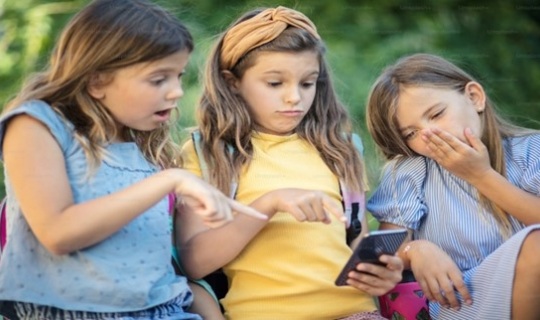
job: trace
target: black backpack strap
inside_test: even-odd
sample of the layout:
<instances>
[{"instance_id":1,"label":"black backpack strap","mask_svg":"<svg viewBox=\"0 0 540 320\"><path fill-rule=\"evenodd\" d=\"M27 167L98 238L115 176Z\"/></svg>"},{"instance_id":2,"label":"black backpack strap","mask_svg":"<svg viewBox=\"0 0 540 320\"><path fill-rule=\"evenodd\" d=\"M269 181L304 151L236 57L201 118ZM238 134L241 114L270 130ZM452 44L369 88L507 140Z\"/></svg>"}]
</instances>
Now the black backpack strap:
<instances>
[{"instance_id":1,"label":"black backpack strap","mask_svg":"<svg viewBox=\"0 0 540 320\"><path fill-rule=\"evenodd\" d=\"M342 197L345 214L349 222L346 234L347 243L351 243L362 231L362 219L364 215L365 199L365 194L357 192L350 192L342 181L340 179L340 189ZM356 134L352 134L351 138L354 145L361 158L363 158L363 145L360 137Z\"/></svg>"}]
</instances>

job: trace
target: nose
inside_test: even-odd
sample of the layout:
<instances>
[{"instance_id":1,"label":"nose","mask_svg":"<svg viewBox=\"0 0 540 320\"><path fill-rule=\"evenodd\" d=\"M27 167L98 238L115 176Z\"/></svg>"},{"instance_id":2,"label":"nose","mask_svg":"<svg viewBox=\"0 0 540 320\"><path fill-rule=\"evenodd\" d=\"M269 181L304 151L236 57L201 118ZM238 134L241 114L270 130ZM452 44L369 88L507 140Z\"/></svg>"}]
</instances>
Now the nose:
<instances>
[{"instance_id":1,"label":"nose","mask_svg":"<svg viewBox=\"0 0 540 320\"><path fill-rule=\"evenodd\" d=\"M293 86L287 91L286 95L286 99L285 99L287 104L296 105L301 101L301 88L298 86Z\"/></svg>"},{"instance_id":2,"label":"nose","mask_svg":"<svg viewBox=\"0 0 540 320\"><path fill-rule=\"evenodd\" d=\"M168 100L172 100L179 99L182 97L183 97L184 93L181 82L178 80L172 84L170 89L166 97L167 97Z\"/></svg>"}]
</instances>

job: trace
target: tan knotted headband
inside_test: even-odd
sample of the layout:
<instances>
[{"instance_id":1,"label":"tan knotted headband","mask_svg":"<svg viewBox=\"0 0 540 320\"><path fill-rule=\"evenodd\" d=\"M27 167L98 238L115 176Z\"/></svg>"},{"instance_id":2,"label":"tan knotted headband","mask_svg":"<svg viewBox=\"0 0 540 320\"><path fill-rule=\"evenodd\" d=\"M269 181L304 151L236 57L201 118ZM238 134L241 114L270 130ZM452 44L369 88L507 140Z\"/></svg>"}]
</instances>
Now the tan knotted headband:
<instances>
[{"instance_id":1,"label":"tan knotted headband","mask_svg":"<svg viewBox=\"0 0 540 320\"><path fill-rule=\"evenodd\" d=\"M300 12L280 6L274 9L266 9L250 19L241 22L231 28L224 37L223 42L220 59L221 59L221 68L227 70L232 69L246 53L277 38L288 26L296 27L305 30L318 39L320 39L315 26L311 20Z\"/></svg>"}]
</instances>

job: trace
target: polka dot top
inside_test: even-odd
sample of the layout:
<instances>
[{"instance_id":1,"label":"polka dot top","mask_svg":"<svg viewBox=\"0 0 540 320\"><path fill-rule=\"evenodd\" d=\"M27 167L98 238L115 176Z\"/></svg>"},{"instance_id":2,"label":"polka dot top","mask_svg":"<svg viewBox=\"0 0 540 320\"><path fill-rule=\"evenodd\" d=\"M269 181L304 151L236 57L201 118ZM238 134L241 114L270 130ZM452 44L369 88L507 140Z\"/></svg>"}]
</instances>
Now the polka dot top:
<instances>
[{"instance_id":1,"label":"polka dot top","mask_svg":"<svg viewBox=\"0 0 540 320\"><path fill-rule=\"evenodd\" d=\"M55 255L46 250L34 236L22 214L6 173L5 183L8 200L7 219L7 244L0 260L0 300L14 300L52 306L64 309L97 312L119 312L141 310L166 302L188 290L185 278L176 276L171 264L171 232L169 226L168 202L166 197L146 212L100 243L66 255ZM109 154L91 177L87 178L88 166L82 147L73 137L73 126L65 121L43 101L29 101L0 118L0 143L3 139L7 121L13 117L22 114L30 115L47 126L59 145L65 157L66 167L75 203L80 203L116 192L157 172L157 168L146 160L134 143L114 143L106 148Z\"/></svg>"}]
</instances>

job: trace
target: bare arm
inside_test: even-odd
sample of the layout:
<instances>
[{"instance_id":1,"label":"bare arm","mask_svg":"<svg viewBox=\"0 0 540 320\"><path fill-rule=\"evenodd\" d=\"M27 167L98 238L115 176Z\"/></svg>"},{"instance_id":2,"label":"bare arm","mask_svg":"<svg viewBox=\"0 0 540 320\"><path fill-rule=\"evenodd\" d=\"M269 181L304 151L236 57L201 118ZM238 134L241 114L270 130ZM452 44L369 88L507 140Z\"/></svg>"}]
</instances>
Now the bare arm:
<instances>
[{"instance_id":1,"label":"bare arm","mask_svg":"<svg viewBox=\"0 0 540 320\"><path fill-rule=\"evenodd\" d=\"M185 272L192 278L199 279L218 269L235 258L253 237L266 225L267 221L259 220L248 216L240 215L236 216L233 221L219 228L211 229L207 227L199 216L194 214L187 206L180 205L177 210L175 222L175 239L178 250ZM269 206L263 209L264 203L255 209L271 217L276 212ZM264 202L263 198L258 200Z\"/></svg>"},{"instance_id":2,"label":"bare arm","mask_svg":"<svg viewBox=\"0 0 540 320\"><path fill-rule=\"evenodd\" d=\"M90 201L78 204L74 203L65 167L65 161L61 150L57 142L43 124L30 116L21 115L12 119L8 125L3 146L5 165L11 180L15 195L20 203L22 211L32 230L41 243L50 251L56 254L66 254L97 243L110 236L171 192L188 196L199 202L196 213L211 221L232 219L231 209L226 198L218 191L187 171L178 169L165 170L118 192Z\"/></svg>"},{"instance_id":3,"label":"bare arm","mask_svg":"<svg viewBox=\"0 0 540 320\"><path fill-rule=\"evenodd\" d=\"M175 226L176 230L176 241L184 268L187 274L194 278L201 278L233 260L258 233L268 222L243 215L237 215L233 221L219 228L209 229L202 224L199 217L190 213L186 208L179 208ZM342 207L327 195L320 191L296 189L279 189L267 193L250 204L252 208L266 215L270 218L277 212L287 212L295 217L299 221L313 222L318 221L329 223L332 216L343 221L344 217Z\"/></svg>"},{"instance_id":4,"label":"bare arm","mask_svg":"<svg viewBox=\"0 0 540 320\"><path fill-rule=\"evenodd\" d=\"M404 263L404 269L411 269L416 279L426 296L430 300L436 300L444 306L455 308L459 309L460 305L456 295L456 291L460 293L466 304L472 304L471 296L463 280L461 272L450 256L435 244L427 240L410 240L413 231L409 229L409 240L404 243L398 251L398 255ZM396 225L387 223L381 223L380 229L391 229L402 228Z\"/></svg>"}]
</instances>

